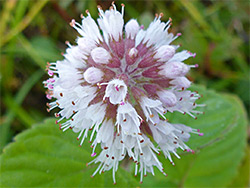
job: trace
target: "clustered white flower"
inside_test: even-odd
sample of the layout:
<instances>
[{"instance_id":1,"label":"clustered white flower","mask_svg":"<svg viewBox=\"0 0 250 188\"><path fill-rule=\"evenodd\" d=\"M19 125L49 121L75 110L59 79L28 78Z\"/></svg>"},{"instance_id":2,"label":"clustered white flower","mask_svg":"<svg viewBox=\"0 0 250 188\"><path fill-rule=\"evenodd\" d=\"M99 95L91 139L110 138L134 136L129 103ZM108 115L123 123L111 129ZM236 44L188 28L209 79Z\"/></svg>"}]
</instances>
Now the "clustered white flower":
<instances>
[{"instance_id":1,"label":"clustered white flower","mask_svg":"<svg viewBox=\"0 0 250 188\"><path fill-rule=\"evenodd\" d=\"M69 24L78 31L81 36L77 38L75 47L67 42L69 47L64 55L65 59L47 65L48 74L53 77L44 82L48 99L55 98L56 100L48 104L48 112L57 107L62 110L55 114L59 118L56 122L63 131L70 129L79 134L77 138L81 145L88 136L93 148L92 157L96 157L91 163L100 163L93 175L113 169L113 180L115 184L115 174L121 161L127 156L135 162L135 175L140 172L140 182L148 171L154 175L154 167L156 167L165 175L162 164L157 157L160 149L173 165L171 153L178 158L177 149L194 152L184 142L188 141L191 133L195 133L202 136L199 130L193 129L182 124L172 124L164 117L166 113L177 111L184 114L188 114L193 117L202 112L194 110L197 106L203 106L194 102L200 97L198 93L187 90L191 83L185 76L192 67L197 67L197 65L187 65L182 62L189 57L195 57L195 54L185 50L180 52L175 52L180 46L171 44L180 34L175 35L167 32L171 24L171 19L165 23L160 20L163 15L157 15L146 31L134 18L124 25L124 5L122 4L121 12L117 11L114 3L105 13L99 5L98 8L100 16L97 20L97 25L87 10L87 17L82 16L81 25L74 20ZM98 144L102 149L101 153L97 156L95 150ZM58 123L64 119L68 119L63 124Z\"/></svg>"}]
</instances>

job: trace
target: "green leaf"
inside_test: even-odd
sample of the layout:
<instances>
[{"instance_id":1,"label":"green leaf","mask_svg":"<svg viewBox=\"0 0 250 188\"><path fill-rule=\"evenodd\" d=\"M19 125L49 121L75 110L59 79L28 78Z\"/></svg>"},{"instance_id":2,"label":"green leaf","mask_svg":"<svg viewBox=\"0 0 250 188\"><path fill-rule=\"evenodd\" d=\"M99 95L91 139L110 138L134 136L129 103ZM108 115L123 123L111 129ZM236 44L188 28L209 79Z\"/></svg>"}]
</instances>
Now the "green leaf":
<instances>
[{"instance_id":1,"label":"green leaf","mask_svg":"<svg viewBox=\"0 0 250 188\"><path fill-rule=\"evenodd\" d=\"M207 105L201 110L205 110L205 115L199 115L197 120L185 115L178 113L168 114L169 121L175 123L183 123L197 129L198 127L205 136L192 135L188 144L196 153L192 154L179 151L181 159L174 158L175 166L172 166L166 158L162 155L159 156L165 170L168 174L168 177L163 176L158 170L155 170L155 178L151 175L145 178L142 187L224 187L236 184L238 174L241 173L240 166L245 153L247 133L246 130L247 121L245 112L240 100L235 96L224 94L221 95L201 87L195 86L191 89L198 90L203 96L198 102ZM97 165L91 165L87 167L85 164L93 159L90 157L91 149L87 143L82 148L78 147L79 142L76 139L76 135L71 131L61 132L54 124L54 119L51 119L40 125L35 126L31 129L22 133L16 137L16 142L6 147L0 159L1 165L1 176L0 185L10 187L25 186L46 187L106 187L112 185L112 173L108 172L101 175L96 175L93 180L90 176L94 171ZM129 187L136 186L139 181L132 177L131 173L123 170L121 166L116 174L118 186ZM245 172L243 176L248 175Z\"/></svg>"},{"instance_id":2,"label":"green leaf","mask_svg":"<svg viewBox=\"0 0 250 188\"><path fill-rule=\"evenodd\" d=\"M15 138L15 142L7 146L4 150L4 152L0 159L1 167L1 174L0 185L10 187L87 187L105 187L113 185L112 174L109 172L99 175L98 173L94 178L90 177L98 165L91 165L87 167L86 163L94 159L90 156L91 152L90 144L86 143L83 147L79 147L79 143L76 139L76 134L71 131L61 132L55 124L55 119L50 119L39 125L34 126L30 129L20 134ZM137 185L137 181L133 179L131 174L121 168L120 167L116 174L117 186L122 186L129 187Z\"/></svg>"},{"instance_id":3,"label":"green leaf","mask_svg":"<svg viewBox=\"0 0 250 188\"><path fill-rule=\"evenodd\" d=\"M182 123L201 130L205 135L201 137L196 135L192 135L189 142L186 144L195 150L195 154L180 152L181 159L174 158L175 166L172 166L161 154L160 159L164 164L164 168L168 175L166 179L161 173L157 172L155 177L150 176L144 179L143 186L166 187L166 186L173 187L223 187L227 186L231 183L238 173L239 168L244 155L247 142L247 120L244 108L240 100L236 96L225 94L221 95L217 94L213 91L207 91L203 88L197 86L192 88L199 91L203 96L198 103L207 104L204 109L205 115L199 115L197 120L191 118L186 115L176 113L168 115L169 120L174 123Z\"/></svg>"}]
</instances>

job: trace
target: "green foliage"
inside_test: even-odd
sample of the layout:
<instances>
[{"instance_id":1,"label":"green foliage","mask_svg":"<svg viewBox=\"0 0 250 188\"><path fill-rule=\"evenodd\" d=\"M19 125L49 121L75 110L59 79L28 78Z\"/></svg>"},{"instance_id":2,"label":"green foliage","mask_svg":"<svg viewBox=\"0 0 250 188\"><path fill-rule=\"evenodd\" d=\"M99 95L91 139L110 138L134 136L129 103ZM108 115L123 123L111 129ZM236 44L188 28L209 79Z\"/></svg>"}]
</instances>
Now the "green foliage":
<instances>
[{"instance_id":1,"label":"green foliage","mask_svg":"<svg viewBox=\"0 0 250 188\"><path fill-rule=\"evenodd\" d=\"M193 89L199 91L203 96L199 102L205 104L205 115L200 115L196 121L191 117L181 115L178 113L168 115L168 119L174 123L184 123L200 130L205 133L203 137L192 135L188 145L195 150L195 154L180 152L181 159L174 159L176 166L172 166L163 155L159 156L164 165L165 171L169 174L167 178L156 170L156 177L150 176L144 178L144 182L141 187L164 187L168 186L175 187L224 187L229 185L237 176L241 161L244 156L246 145L246 129L247 121L245 112L241 103L237 97L225 94L221 95L217 94L213 91L208 91L202 87L193 86ZM95 165L86 166L85 164L94 158L90 158L91 150L89 143L85 143L83 147L79 147L79 141L76 140L76 134L71 131L61 132L54 123L55 119L49 119L43 123L32 127L31 129L20 134L15 138L15 142L6 147L0 159L1 165L1 185L12 187L22 186L29 187L33 186L52 187L83 187L85 186L104 187L112 185L112 173L108 172L101 175L96 175L93 180L90 176L94 171L97 166ZM136 187L139 181L132 176L132 172L128 172L122 169L121 165L116 175L117 179L117 186L130 187Z\"/></svg>"},{"instance_id":2,"label":"green foliage","mask_svg":"<svg viewBox=\"0 0 250 188\"><path fill-rule=\"evenodd\" d=\"M20 187L18 186L27 187L71 187L104 187L112 185L113 181L111 172L100 175L96 175L93 179L89 176L94 172L97 165L86 166L86 163L94 159L90 156L91 152L90 144L85 143L84 147L79 147L79 143L76 139L76 135L71 130L64 133L57 128L59 127L55 125L55 119L47 119L44 123L34 126L27 131L19 135L15 138L15 142L4 149L4 153L1 157L1 176L0 185L10 187ZM133 179L129 173L124 170L120 169L116 175L117 181L117 186L125 186L127 187L136 186L137 182Z\"/></svg>"}]
</instances>

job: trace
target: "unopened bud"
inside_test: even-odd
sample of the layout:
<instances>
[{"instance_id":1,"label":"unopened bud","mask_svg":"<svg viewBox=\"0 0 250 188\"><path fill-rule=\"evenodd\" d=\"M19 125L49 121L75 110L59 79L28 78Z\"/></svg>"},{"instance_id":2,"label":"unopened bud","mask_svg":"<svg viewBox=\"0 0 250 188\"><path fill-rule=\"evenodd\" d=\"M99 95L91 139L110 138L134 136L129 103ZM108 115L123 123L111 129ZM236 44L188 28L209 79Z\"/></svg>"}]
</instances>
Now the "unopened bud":
<instances>
[{"instance_id":1,"label":"unopened bud","mask_svg":"<svg viewBox=\"0 0 250 188\"><path fill-rule=\"evenodd\" d=\"M80 38L78 38L77 42L79 47L82 51L88 53L88 55L91 51L92 50L96 47L95 41L91 39L84 37L84 38L82 37Z\"/></svg>"},{"instance_id":2,"label":"unopened bud","mask_svg":"<svg viewBox=\"0 0 250 188\"><path fill-rule=\"evenodd\" d=\"M130 58L135 58L138 54L138 50L136 48L132 48L132 50L131 48L128 54Z\"/></svg>"},{"instance_id":3,"label":"unopened bud","mask_svg":"<svg viewBox=\"0 0 250 188\"><path fill-rule=\"evenodd\" d=\"M185 64L181 62L168 62L161 67L163 69L158 73L160 74L167 77L168 78L174 78L178 77L185 76L188 71L189 71L190 67Z\"/></svg>"},{"instance_id":4,"label":"unopened bud","mask_svg":"<svg viewBox=\"0 0 250 188\"><path fill-rule=\"evenodd\" d=\"M175 106L177 102L177 98L174 93L170 91L162 90L163 91L158 91L157 94L162 103L168 107L170 107Z\"/></svg>"},{"instance_id":5,"label":"unopened bud","mask_svg":"<svg viewBox=\"0 0 250 188\"><path fill-rule=\"evenodd\" d=\"M101 47L96 47L98 48L94 48L91 52L91 56L96 63L105 64L107 64L111 58L111 56L109 52L103 48Z\"/></svg>"},{"instance_id":6,"label":"unopened bud","mask_svg":"<svg viewBox=\"0 0 250 188\"><path fill-rule=\"evenodd\" d=\"M89 68L85 71L83 75L85 80L89 83L92 84L96 83L102 80L102 78L104 74L100 69L93 67L91 67Z\"/></svg>"},{"instance_id":7,"label":"unopened bud","mask_svg":"<svg viewBox=\"0 0 250 188\"><path fill-rule=\"evenodd\" d=\"M170 59L174 56L175 52L175 48L172 46L168 45L164 45L160 47L157 51L157 52L154 57L155 58L159 59L159 61L164 62L168 61Z\"/></svg>"},{"instance_id":8,"label":"unopened bud","mask_svg":"<svg viewBox=\"0 0 250 188\"><path fill-rule=\"evenodd\" d=\"M189 88L191 84L191 82L185 77L180 77L176 78L174 80L170 81L170 85L171 84L178 87L179 88Z\"/></svg>"}]
</instances>

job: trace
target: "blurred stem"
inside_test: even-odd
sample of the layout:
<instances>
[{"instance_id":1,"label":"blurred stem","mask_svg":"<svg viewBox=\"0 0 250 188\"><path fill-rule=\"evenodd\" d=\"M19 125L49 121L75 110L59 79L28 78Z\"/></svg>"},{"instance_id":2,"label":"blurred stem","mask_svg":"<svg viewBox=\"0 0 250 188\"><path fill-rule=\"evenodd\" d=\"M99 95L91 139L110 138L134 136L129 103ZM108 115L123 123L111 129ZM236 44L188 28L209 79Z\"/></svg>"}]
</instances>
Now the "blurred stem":
<instances>
[{"instance_id":1,"label":"blurred stem","mask_svg":"<svg viewBox=\"0 0 250 188\"><path fill-rule=\"evenodd\" d=\"M6 95L4 98L4 102L8 109L15 113L20 120L25 126L27 128L31 127L35 122L31 116L18 104L17 103L10 95Z\"/></svg>"},{"instance_id":2,"label":"blurred stem","mask_svg":"<svg viewBox=\"0 0 250 188\"><path fill-rule=\"evenodd\" d=\"M35 84L35 83L39 81L39 80L42 76L44 74L43 70L38 70L25 82L17 94L14 99L15 104L17 105L21 105L23 101L31 89ZM11 124L15 117L15 112L10 110L9 110L5 116L6 117L3 123L1 124L0 129L0 151L1 151L8 141L9 138L8 135L10 127Z\"/></svg>"},{"instance_id":3,"label":"blurred stem","mask_svg":"<svg viewBox=\"0 0 250 188\"><path fill-rule=\"evenodd\" d=\"M12 10L15 6L16 2L16 0L9 0L7 1L6 1L4 6L3 11L1 15L0 26L0 36L3 36L3 34L6 28L8 22L11 17L10 14Z\"/></svg>"},{"instance_id":4,"label":"blurred stem","mask_svg":"<svg viewBox=\"0 0 250 188\"><path fill-rule=\"evenodd\" d=\"M2 46L10 40L27 27L34 18L45 5L48 1L49 0L41 0L39 1L38 1L33 5L31 9L28 13L23 19L23 20L16 25L13 29L4 36L0 42L0 47Z\"/></svg>"},{"instance_id":5,"label":"blurred stem","mask_svg":"<svg viewBox=\"0 0 250 188\"><path fill-rule=\"evenodd\" d=\"M18 37L19 41L23 47L27 52L36 64L39 66L45 71L45 67L46 63L45 61L37 52L32 46L28 40L22 35L20 34Z\"/></svg>"}]
</instances>

